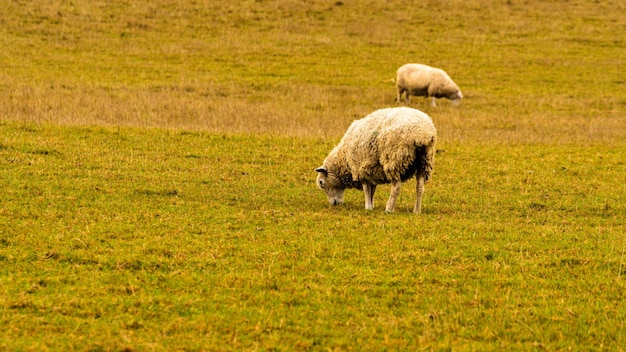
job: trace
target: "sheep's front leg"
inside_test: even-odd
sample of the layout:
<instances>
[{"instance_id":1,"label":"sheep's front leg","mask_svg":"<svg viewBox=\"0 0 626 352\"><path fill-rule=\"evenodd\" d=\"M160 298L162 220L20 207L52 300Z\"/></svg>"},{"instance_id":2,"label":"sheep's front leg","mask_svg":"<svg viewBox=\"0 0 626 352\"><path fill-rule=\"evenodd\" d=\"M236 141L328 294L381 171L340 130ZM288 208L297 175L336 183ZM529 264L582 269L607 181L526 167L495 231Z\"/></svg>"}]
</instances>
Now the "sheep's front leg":
<instances>
[{"instance_id":1,"label":"sheep's front leg","mask_svg":"<svg viewBox=\"0 0 626 352\"><path fill-rule=\"evenodd\" d=\"M416 192L416 201L413 212L417 214L421 213L421 203L423 195L425 188L424 183L425 185L425 179L423 174L419 175L418 175L417 179Z\"/></svg>"},{"instance_id":2,"label":"sheep's front leg","mask_svg":"<svg viewBox=\"0 0 626 352\"><path fill-rule=\"evenodd\" d=\"M395 206L396 200L401 191L402 182L400 181L391 184L391 191L390 196L386 205L386 212L393 212L395 208Z\"/></svg>"},{"instance_id":3,"label":"sheep's front leg","mask_svg":"<svg viewBox=\"0 0 626 352\"><path fill-rule=\"evenodd\" d=\"M365 197L365 209L368 210L372 210L374 206L373 202L374 194L377 186L366 182L363 182L362 184Z\"/></svg>"},{"instance_id":4,"label":"sheep's front leg","mask_svg":"<svg viewBox=\"0 0 626 352\"><path fill-rule=\"evenodd\" d=\"M436 107L436 98L434 97L432 97L431 105L432 107Z\"/></svg>"}]
</instances>

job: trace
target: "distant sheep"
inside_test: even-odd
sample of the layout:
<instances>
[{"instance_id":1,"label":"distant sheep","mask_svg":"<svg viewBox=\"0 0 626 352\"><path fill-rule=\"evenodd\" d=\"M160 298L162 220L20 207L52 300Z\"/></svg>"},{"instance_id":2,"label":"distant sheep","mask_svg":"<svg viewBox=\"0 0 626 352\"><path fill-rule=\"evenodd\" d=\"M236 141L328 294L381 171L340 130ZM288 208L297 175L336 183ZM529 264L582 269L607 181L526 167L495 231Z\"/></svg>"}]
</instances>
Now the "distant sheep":
<instances>
[{"instance_id":1,"label":"distant sheep","mask_svg":"<svg viewBox=\"0 0 626 352\"><path fill-rule=\"evenodd\" d=\"M436 106L435 98L449 98L455 106L459 104L463 96L459 88L446 72L440 69L421 64L405 64L398 69L396 78L397 98L397 102L400 103L402 94L405 93L405 100L407 104L409 103L410 95L419 96L432 97L431 106Z\"/></svg>"},{"instance_id":2,"label":"distant sheep","mask_svg":"<svg viewBox=\"0 0 626 352\"><path fill-rule=\"evenodd\" d=\"M425 181L429 179L433 170L436 140L436 129L430 117L421 111L405 107L380 109L363 118L353 122L339 143L328 155L321 166L316 169L318 187L325 191L330 204L337 205L343 202L344 189L349 188L363 189L365 196L365 208L369 210L373 209L373 198L377 185L391 183L391 193L386 205L386 212L393 212L397 198L400 193L402 183L415 176L417 180L416 192L417 196L413 212L420 213Z\"/></svg>"}]
</instances>

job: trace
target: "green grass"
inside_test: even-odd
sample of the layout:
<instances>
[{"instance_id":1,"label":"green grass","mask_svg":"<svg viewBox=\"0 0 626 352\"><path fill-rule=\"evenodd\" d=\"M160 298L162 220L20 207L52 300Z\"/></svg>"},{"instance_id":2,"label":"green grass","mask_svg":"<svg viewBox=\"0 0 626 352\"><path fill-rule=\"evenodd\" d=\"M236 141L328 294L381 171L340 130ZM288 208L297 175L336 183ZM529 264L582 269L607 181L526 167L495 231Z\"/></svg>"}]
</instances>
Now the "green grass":
<instances>
[{"instance_id":1,"label":"green grass","mask_svg":"<svg viewBox=\"0 0 626 352\"><path fill-rule=\"evenodd\" d=\"M2 348L10 349L136 349L348 349L366 346L370 349L456 348L469 349L562 349L580 347L617 349L624 344L624 236L626 148L598 146L575 150L568 146L524 145L484 145L477 149L451 143L438 155L436 175L427 187L423 216L411 215L413 196L411 183L405 187L395 214L385 214L381 208L389 190L380 188L376 211L364 211L360 192L347 192L346 205L330 209L322 192L312 186L312 165L333 145L327 142L296 138L219 135L194 132L126 129L41 127L6 123L1 125L3 195L0 230Z\"/></svg>"},{"instance_id":2,"label":"green grass","mask_svg":"<svg viewBox=\"0 0 626 352\"><path fill-rule=\"evenodd\" d=\"M0 350L168 351L173 350L624 350L626 250L626 132L624 4L618 1L510 1L380 2L267 0L212 3L171 1L98 3L79 0L68 2L5 2L0 9L0 200ZM426 186L422 215L413 216L414 180L405 185L393 215L382 211L390 188L380 186L373 211L365 211L362 192L347 191L344 205L330 208L323 193L314 186L314 172L352 121L378 108L396 105L392 80L396 68L407 62L424 62L446 69L466 95L459 109L442 100L435 109L419 98L410 105L431 114L440 136L434 176Z\"/></svg>"}]
</instances>

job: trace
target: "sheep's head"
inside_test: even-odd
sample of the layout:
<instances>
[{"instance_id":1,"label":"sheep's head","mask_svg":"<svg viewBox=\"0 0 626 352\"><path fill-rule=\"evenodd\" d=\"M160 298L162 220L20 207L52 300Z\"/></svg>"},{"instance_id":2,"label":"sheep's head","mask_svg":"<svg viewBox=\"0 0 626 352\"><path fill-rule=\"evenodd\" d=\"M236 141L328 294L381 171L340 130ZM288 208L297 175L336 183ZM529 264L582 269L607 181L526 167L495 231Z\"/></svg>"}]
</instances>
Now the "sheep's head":
<instances>
[{"instance_id":1,"label":"sheep's head","mask_svg":"<svg viewBox=\"0 0 626 352\"><path fill-rule=\"evenodd\" d=\"M454 106L458 106L460 103L463 96L462 92L459 90L449 98L452 102L453 107Z\"/></svg>"},{"instance_id":2,"label":"sheep's head","mask_svg":"<svg viewBox=\"0 0 626 352\"><path fill-rule=\"evenodd\" d=\"M318 172L316 183L319 188L325 191L329 202L332 205L338 205L342 203L345 189L337 175L329 171L326 166L322 166L315 169L316 172Z\"/></svg>"}]
</instances>

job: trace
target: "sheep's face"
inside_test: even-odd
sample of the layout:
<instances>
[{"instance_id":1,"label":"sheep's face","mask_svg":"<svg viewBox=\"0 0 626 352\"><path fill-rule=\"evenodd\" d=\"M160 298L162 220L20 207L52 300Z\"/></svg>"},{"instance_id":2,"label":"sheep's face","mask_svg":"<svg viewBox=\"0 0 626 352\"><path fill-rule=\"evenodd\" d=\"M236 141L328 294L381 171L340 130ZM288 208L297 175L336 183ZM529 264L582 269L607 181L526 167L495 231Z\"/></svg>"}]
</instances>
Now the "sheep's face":
<instances>
[{"instance_id":1,"label":"sheep's face","mask_svg":"<svg viewBox=\"0 0 626 352\"><path fill-rule=\"evenodd\" d=\"M462 93L460 90L450 97L450 101L451 100L453 106L457 106L460 104L461 100L463 97Z\"/></svg>"},{"instance_id":2,"label":"sheep's face","mask_svg":"<svg viewBox=\"0 0 626 352\"><path fill-rule=\"evenodd\" d=\"M345 189L336 175L329 171L325 166L322 166L314 170L318 172L316 183L319 188L325 191L329 202L332 205L337 205L342 204Z\"/></svg>"}]
</instances>

